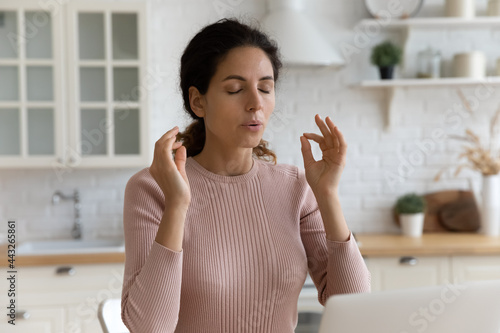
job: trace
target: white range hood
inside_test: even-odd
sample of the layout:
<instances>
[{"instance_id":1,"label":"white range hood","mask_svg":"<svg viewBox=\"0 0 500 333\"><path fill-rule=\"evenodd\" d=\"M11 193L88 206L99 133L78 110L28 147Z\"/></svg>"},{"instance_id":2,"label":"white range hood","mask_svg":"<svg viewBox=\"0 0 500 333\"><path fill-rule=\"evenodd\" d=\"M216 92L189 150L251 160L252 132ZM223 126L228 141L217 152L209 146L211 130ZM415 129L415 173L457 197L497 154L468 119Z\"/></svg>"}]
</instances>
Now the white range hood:
<instances>
[{"instance_id":1,"label":"white range hood","mask_svg":"<svg viewBox=\"0 0 500 333\"><path fill-rule=\"evenodd\" d=\"M345 62L342 56L333 47L328 41L323 38L320 32L302 11L304 1L300 0L268 0L268 13L262 20L263 27L270 36L277 41L285 64L295 66L327 66L336 67L343 66Z\"/></svg>"}]
</instances>

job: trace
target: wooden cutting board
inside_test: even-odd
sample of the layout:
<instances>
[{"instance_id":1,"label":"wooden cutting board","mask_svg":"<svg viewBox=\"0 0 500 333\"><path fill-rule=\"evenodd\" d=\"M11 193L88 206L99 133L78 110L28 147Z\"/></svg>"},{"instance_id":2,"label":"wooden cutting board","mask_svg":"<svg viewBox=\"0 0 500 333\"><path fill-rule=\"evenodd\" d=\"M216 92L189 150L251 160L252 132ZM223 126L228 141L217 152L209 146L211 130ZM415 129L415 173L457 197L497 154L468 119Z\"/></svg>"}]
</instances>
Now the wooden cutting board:
<instances>
[{"instance_id":1,"label":"wooden cutting board","mask_svg":"<svg viewBox=\"0 0 500 333\"><path fill-rule=\"evenodd\" d=\"M461 231L468 232L478 231L480 225L480 217L478 208L476 204L473 192L461 190L448 190L446 191L441 191L424 194L427 204L424 221L424 232L430 233L437 232ZM399 226L399 217L393 208L393 213L395 221Z\"/></svg>"}]
</instances>

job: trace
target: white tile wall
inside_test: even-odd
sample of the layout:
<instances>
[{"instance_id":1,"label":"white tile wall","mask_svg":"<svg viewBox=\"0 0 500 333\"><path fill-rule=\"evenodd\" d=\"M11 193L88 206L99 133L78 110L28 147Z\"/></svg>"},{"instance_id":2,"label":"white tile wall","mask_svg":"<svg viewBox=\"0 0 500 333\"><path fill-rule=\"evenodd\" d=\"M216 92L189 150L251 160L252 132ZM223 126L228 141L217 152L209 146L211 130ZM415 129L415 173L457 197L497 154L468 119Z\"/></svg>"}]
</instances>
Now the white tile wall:
<instances>
[{"instance_id":1,"label":"white tile wall","mask_svg":"<svg viewBox=\"0 0 500 333\"><path fill-rule=\"evenodd\" d=\"M347 56L350 65L338 71L311 69L286 69L279 84L276 109L263 138L270 140L280 162L302 166L299 137L304 132L317 131L313 118L317 112L323 117L330 115L338 124L348 143L348 158L340 189L344 214L352 230L356 232L397 232L390 210L398 195L411 191L422 192L454 188L468 188L466 178L471 177L476 185L480 179L476 173L466 171L456 180L447 172L443 181L432 183L433 176L443 167L457 164L457 144L433 134L463 133L466 126L486 134L487 122L500 103L500 90L496 87L489 96L482 96L475 87L463 89L467 97L481 96L475 101L476 113L471 117L456 107L460 101L454 89L440 88L405 88L398 92L396 103L395 128L385 132L384 96L381 90L357 88L353 86L362 79L378 79L377 69L369 63L370 51L375 44L389 37L401 42L401 33L380 31L365 39L356 23L369 16L362 1L322 0L308 0L305 11L322 30L324 36L340 49L347 44L357 45L357 52ZM19 239L57 237L69 237L73 213L71 203L65 201L54 207L49 201L55 189L70 192L75 188L81 189L84 236L121 236L123 193L127 179L139 169L118 169L114 170L77 170L65 175L61 183L51 171L37 170L3 170L0 175L0 214L2 221L14 217L18 222ZM150 101L151 114L150 125L151 137L150 148L165 131L178 124L182 129L189 122L182 110L182 103L178 88L178 68L179 58L187 42L202 26L225 16L235 16L249 20L262 17L266 10L265 0L150 0L149 5L149 65L156 81L151 90ZM450 74L450 60L455 52L477 49L484 51L488 57L488 72L493 73L495 60L500 56L500 29L453 30L418 31L411 34L407 51L406 69L397 68L396 75L411 77L415 72L416 53L429 45L441 48L444 62L443 74ZM427 0L419 16L440 16L443 12L443 0ZM478 14L484 13L486 0L478 1ZM315 157L319 156L319 149L313 145Z\"/></svg>"}]
</instances>

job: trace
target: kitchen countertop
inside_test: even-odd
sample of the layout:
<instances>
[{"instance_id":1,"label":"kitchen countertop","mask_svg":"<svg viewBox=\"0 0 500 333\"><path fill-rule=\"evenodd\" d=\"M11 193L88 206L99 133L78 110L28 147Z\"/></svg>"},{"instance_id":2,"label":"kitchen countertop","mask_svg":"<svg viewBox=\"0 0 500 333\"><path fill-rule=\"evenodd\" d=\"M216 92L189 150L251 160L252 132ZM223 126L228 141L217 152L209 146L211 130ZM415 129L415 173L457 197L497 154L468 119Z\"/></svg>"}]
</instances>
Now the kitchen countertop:
<instances>
[{"instance_id":1,"label":"kitchen countertop","mask_svg":"<svg viewBox=\"0 0 500 333\"><path fill-rule=\"evenodd\" d=\"M358 242L362 255L367 257L374 256L431 255L500 255L500 237L488 237L475 233L428 233L419 238L415 238L404 237L398 234L356 234L355 237ZM123 263L125 260L125 252L110 253L105 253L64 254L52 255L16 255L15 260L16 267L27 266L57 265L64 264L90 264L113 263ZM6 245L0 245L0 252L5 257L0 259L0 267L6 267L8 264Z\"/></svg>"},{"instance_id":2,"label":"kitchen countertop","mask_svg":"<svg viewBox=\"0 0 500 333\"><path fill-rule=\"evenodd\" d=\"M355 237L358 242L358 245L363 256L391 256L416 255L500 255L500 237L489 237L476 233L453 233L431 233L423 234L421 238L415 238L405 237L399 234L356 234Z\"/></svg>"},{"instance_id":3,"label":"kitchen countertop","mask_svg":"<svg viewBox=\"0 0 500 333\"><path fill-rule=\"evenodd\" d=\"M79 254L35 255L15 255L15 264L16 268L24 266L38 266L49 265L72 264L90 264L113 263L120 263L125 261L125 252L108 252L104 253L85 253ZM4 258L0 258L0 267L5 267L9 265L7 254L7 245L0 245L0 252Z\"/></svg>"}]
</instances>

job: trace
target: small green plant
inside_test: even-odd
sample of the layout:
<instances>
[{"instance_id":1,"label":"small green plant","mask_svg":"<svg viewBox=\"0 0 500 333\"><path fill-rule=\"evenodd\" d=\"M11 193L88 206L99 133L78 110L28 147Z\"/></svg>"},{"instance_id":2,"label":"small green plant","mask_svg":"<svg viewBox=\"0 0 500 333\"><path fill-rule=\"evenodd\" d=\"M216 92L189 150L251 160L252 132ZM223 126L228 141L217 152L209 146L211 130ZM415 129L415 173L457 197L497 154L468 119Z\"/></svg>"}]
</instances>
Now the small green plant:
<instances>
[{"instance_id":1,"label":"small green plant","mask_svg":"<svg viewBox=\"0 0 500 333\"><path fill-rule=\"evenodd\" d=\"M424 212L426 207L426 203L425 199L421 196L414 193L410 193L403 196L399 197L395 206L395 210L397 214L412 214Z\"/></svg>"},{"instance_id":2,"label":"small green plant","mask_svg":"<svg viewBox=\"0 0 500 333\"><path fill-rule=\"evenodd\" d=\"M371 63L379 67L387 67L391 66L396 65L400 62L402 54L402 49L398 46L389 41L386 41L382 43L375 46L372 51L371 58Z\"/></svg>"}]
</instances>

